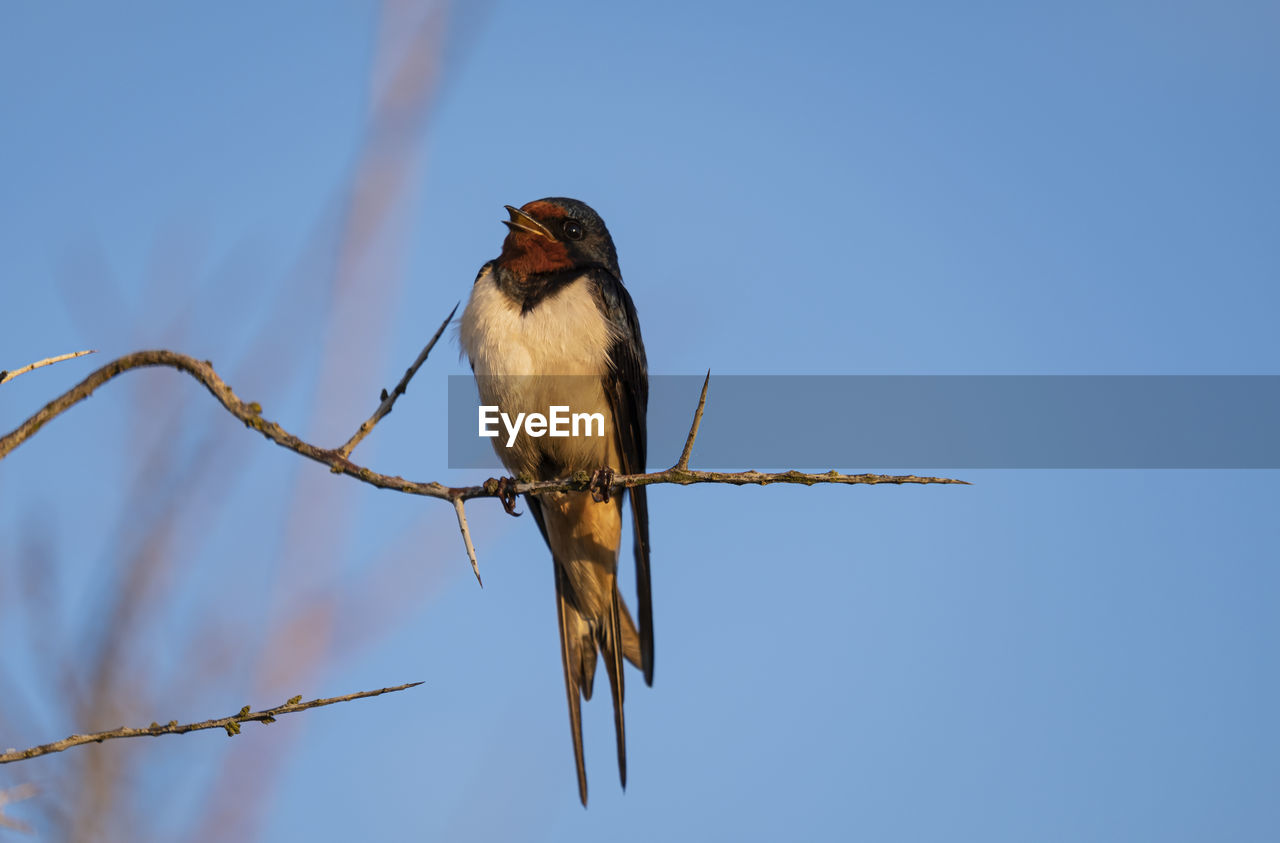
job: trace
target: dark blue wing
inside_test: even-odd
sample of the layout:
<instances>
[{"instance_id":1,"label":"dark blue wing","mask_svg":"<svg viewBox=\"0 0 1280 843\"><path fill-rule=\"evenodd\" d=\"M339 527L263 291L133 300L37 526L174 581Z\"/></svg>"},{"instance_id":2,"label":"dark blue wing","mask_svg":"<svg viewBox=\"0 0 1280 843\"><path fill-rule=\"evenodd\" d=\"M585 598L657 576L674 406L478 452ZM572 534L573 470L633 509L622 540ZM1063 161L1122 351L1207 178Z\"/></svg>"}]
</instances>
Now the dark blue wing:
<instances>
[{"instance_id":1,"label":"dark blue wing","mask_svg":"<svg viewBox=\"0 0 1280 843\"><path fill-rule=\"evenodd\" d=\"M604 385L612 409L623 473L643 473L646 468L646 419L648 396L647 362L634 303L619 279L606 270L599 268L592 271L591 276L605 315L613 325L616 339L610 350L610 366ZM654 650L647 495L645 487L634 487L629 490L633 520L634 546L638 600L638 627L643 671L647 685L653 682Z\"/></svg>"}]
</instances>

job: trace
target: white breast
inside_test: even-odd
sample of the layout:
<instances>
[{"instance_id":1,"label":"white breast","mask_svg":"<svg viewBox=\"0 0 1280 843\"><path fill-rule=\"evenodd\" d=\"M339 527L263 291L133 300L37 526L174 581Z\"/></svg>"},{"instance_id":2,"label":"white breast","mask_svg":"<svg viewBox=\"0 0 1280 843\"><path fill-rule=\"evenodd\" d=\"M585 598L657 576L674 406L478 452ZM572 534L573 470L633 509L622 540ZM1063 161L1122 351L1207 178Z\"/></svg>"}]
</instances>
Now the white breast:
<instances>
[{"instance_id":1,"label":"white breast","mask_svg":"<svg viewBox=\"0 0 1280 843\"><path fill-rule=\"evenodd\" d=\"M500 290L491 270L485 270L474 286L460 323L459 340L476 376L483 403L497 406L514 418L516 413L547 413L552 405L568 406L571 412L602 413L605 418L605 437L521 439L515 448L507 450L495 438L494 446L503 462L514 472L536 472L544 457L550 457L566 472L617 463L612 417L601 381L609 366L609 350L615 338L613 328L601 313L586 277L573 281L526 312Z\"/></svg>"},{"instance_id":2,"label":"white breast","mask_svg":"<svg viewBox=\"0 0 1280 843\"><path fill-rule=\"evenodd\" d=\"M607 369L609 348L614 340L613 330L600 311L585 277L577 279L542 301L527 313L522 313L520 305L501 292L491 270L486 269L474 286L460 325L460 341L476 375L603 375Z\"/></svg>"}]
</instances>

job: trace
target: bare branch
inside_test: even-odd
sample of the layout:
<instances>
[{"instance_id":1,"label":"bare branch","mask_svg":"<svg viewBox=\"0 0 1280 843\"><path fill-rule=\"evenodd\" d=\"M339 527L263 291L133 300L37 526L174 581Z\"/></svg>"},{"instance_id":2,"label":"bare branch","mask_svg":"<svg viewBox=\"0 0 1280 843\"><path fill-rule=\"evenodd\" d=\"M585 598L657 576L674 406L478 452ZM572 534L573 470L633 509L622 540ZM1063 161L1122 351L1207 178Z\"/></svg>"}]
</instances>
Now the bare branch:
<instances>
[{"instance_id":1,"label":"bare branch","mask_svg":"<svg viewBox=\"0 0 1280 843\"><path fill-rule=\"evenodd\" d=\"M341 458L348 458L353 450L383 417L389 414L397 398L405 393L409 382L423 363L453 317L459 305L455 304L454 308L441 324L414 362L407 370L398 385L389 393L384 390L381 396L381 403L372 416L362 424L353 436L340 448L336 452ZM336 473L339 469L333 469Z\"/></svg>"},{"instance_id":2,"label":"bare branch","mask_svg":"<svg viewBox=\"0 0 1280 843\"><path fill-rule=\"evenodd\" d=\"M125 355L96 371L72 389L57 398L0 440L0 460L42 428L47 422L93 393L100 385L126 371L142 367L167 366L183 371L200 381L225 408L246 425L277 444L342 473L379 488L453 501L500 495L496 482L479 486L451 487L435 482L418 482L374 472L339 455L337 451L309 444L263 417L260 404L242 401L216 373L211 364L168 350L151 350ZM767 473L753 471L722 472L682 469L677 466L662 472L614 476L610 488L617 489L666 483L685 485L701 483L723 483L733 485L803 484L865 484L969 484L957 479L911 475L841 474L835 471L817 474L794 471ZM572 477L560 480L512 483L506 489L513 495L559 491L586 491L592 482L588 472L579 472Z\"/></svg>"},{"instance_id":3,"label":"bare branch","mask_svg":"<svg viewBox=\"0 0 1280 843\"><path fill-rule=\"evenodd\" d=\"M274 722L277 715L287 714L318 707L395 692L418 686L420 681L397 686L302 702L300 696L292 698L284 704L273 708L252 712L247 705L235 715L183 725L171 720L167 725L152 723L149 727L139 728L124 727L88 734L74 734L62 740L22 750L8 750L0 755L0 763L9 763L65 750L72 747L111 739L186 733L191 731L224 728L230 737L240 733L240 723L255 721L266 723Z\"/></svg>"},{"instance_id":4,"label":"bare branch","mask_svg":"<svg viewBox=\"0 0 1280 843\"><path fill-rule=\"evenodd\" d=\"M0 385L20 375L37 368L95 353L97 350L85 350L56 356L37 361L15 370L0 370Z\"/></svg>"},{"instance_id":5,"label":"bare branch","mask_svg":"<svg viewBox=\"0 0 1280 843\"><path fill-rule=\"evenodd\" d=\"M461 504L466 500L483 497L514 498L518 494L575 491L586 491L592 487L592 474L582 471L569 478L547 481L505 483L491 480L480 486L449 487L437 482L414 482L398 476L384 475L353 463L337 450L319 448L304 441L263 417L261 405L242 401L218 375L210 363L165 350L135 352L108 364L50 403L9 434L0 439L0 460L42 428L47 422L90 395L105 382L128 370L151 366L167 366L183 371L200 381L225 408L246 425L282 447L330 467L333 472L347 475L376 487L450 501L455 507L467 552L479 582L478 564ZM834 470L819 474L794 471L767 473L754 471L728 472L690 470L687 463L702 416L709 379L709 371L684 451L676 466L661 472L614 476L608 488L619 489L667 483L682 485L713 483L738 485L801 484L877 485L884 484L969 484L957 479L910 475L842 474Z\"/></svg>"}]
</instances>

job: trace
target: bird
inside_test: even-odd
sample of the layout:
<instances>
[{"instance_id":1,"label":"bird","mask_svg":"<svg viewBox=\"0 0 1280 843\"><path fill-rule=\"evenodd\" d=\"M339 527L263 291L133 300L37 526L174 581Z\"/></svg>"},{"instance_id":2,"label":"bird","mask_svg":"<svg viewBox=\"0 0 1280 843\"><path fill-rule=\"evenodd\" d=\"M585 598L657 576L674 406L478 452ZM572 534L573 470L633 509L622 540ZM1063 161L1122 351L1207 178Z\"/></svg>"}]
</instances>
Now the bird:
<instances>
[{"instance_id":1,"label":"bird","mask_svg":"<svg viewBox=\"0 0 1280 843\"><path fill-rule=\"evenodd\" d=\"M514 479L559 480L583 471L592 472L592 489L523 496L552 556L561 654L580 800L588 805L581 723L581 702L591 698L598 654L604 662L612 697L620 781L626 787L623 659L640 669L647 685L653 683L654 653L648 507L645 487L629 488L637 589L637 624L616 585L625 495L610 493L613 473L643 473L646 461L647 363L635 305L622 280L615 245L601 216L576 198L548 197L517 207L509 206L501 255L481 266L459 325L459 342L472 368L483 405L496 405L505 413L545 413L554 405L567 406L573 413L600 414L604 422L593 437L590 422L578 437L522 436L509 444L505 436L493 439L494 448Z\"/></svg>"}]
</instances>

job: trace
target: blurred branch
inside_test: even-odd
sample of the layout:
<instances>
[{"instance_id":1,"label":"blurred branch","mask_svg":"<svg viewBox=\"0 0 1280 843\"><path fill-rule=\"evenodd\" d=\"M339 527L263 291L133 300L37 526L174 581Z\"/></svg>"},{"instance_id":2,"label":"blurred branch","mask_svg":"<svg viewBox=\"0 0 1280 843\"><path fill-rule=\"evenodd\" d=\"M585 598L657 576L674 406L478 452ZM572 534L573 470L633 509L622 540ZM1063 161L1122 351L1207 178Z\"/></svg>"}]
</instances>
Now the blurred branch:
<instances>
[{"instance_id":1,"label":"blurred branch","mask_svg":"<svg viewBox=\"0 0 1280 843\"><path fill-rule=\"evenodd\" d=\"M0 791L0 826L23 832L31 832L31 828L28 824L4 815L4 807L9 804L31 798L37 791L36 785L29 783L24 783L14 787Z\"/></svg>"},{"instance_id":2,"label":"blurred branch","mask_svg":"<svg viewBox=\"0 0 1280 843\"><path fill-rule=\"evenodd\" d=\"M385 632L447 575L417 563L415 553L374 548L357 584L345 578L344 554L357 517L346 503L368 487L315 481L315 469L294 464L269 495L254 496L249 521L236 517L237 530L253 530L263 542L218 562L228 577L253 576L253 596L231 602L191 599L205 587L203 564L189 564L216 545L190 543L190 525L213 525L227 508L246 505L234 490L244 461L284 455L265 454L192 389L160 375L123 379L108 398L122 399L120 469L109 474L113 495L93 499L95 516L109 517L103 540L81 551L76 532L54 521L63 514L33 489L0 501L5 514L50 547L0 548L0 751L59 734L147 722L169 711L202 714L216 678L230 676L236 696L259 701L288 697ZM455 15L451 0L382 0L344 35L334 54L357 44L363 60L349 92L360 101L354 149L313 207L296 209L291 219L310 220L291 260L270 260L258 235L245 235L217 255L199 218L170 215L151 244L138 295L127 295L99 237L81 234L58 266L62 297L82 336L113 337L116 348L195 348L249 399L281 395L280 387L316 379L288 423L302 434L301 419L318 422L306 439L331 447L342 444L378 393L382 357L408 251L432 106L463 51ZM256 839L305 719L285 718L268 737L201 756L198 764L155 766L154 749L134 741L102 751L60 752L41 763L40 798L6 808L51 840ZM428 546L455 526L433 518L413 522L412 537L388 536L408 549ZM1 437L33 403L6 401L7 383L0 387ZM192 810L166 814L155 805L195 787L200 795ZM89 592L62 587L85 576L85 565L96 570ZM259 548L271 542L282 549L263 566ZM204 136L176 153L199 159ZM139 169L138 178L165 177L160 165ZM22 466L13 463L8 478L21 485ZM60 446L50 439L36 447L48 454ZM246 108L279 106L257 97ZM78 382L68 374L50 393ZM84 414L100 424L102 405ZM145 345L128 339L141 333L154 338ZM6 354L4 370L24 363ZM21 653L41 653L28 667ZM304 136L322 123L297 126Z\"/></svg>"},{"instance_id":3,"label":"blurred branch","mask_svg":"<svg viewBox=\"0 0 1280 843\"><path fill-rule=\"evenodd\" d=\"M37 361L15 370L0 370L0 385L15 378L20 375L37 368L95 353L97 350L84 350L56 356Z\"/></svg>"},{"instance_id":4,"label":"blurred branch","mask_svg":"<svg viewBox=\"0 0 1280 843\"><path fill-rule=\"evenodd\" d=\"M240 723L255 721L266 723L273 723L277 715L287 714L318 707L395 692L418 686L420 681L397 686L302 702L300 696L292 698L283 705L251 713L249 706L245 706L236 715L182 725L173 720L164 726L153 722L149 727L135 728L124 727L88 734L74 734L62 740L22 750L10 750L0 754L0 763L9 763L65 750L72 747L111 739L172 734L183 734L191 731L224 728L229 736L240 734Z\"/></svg>"}]
</instances>

